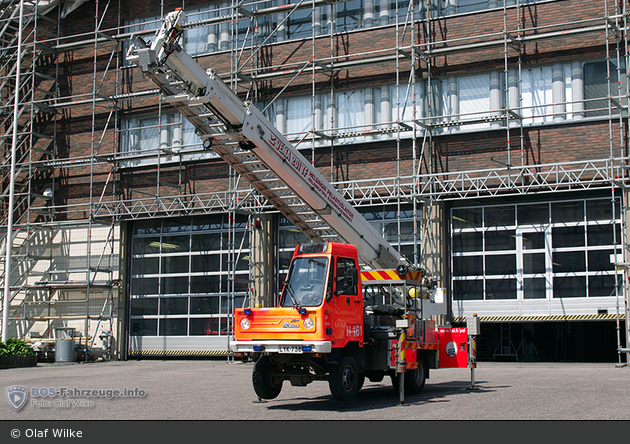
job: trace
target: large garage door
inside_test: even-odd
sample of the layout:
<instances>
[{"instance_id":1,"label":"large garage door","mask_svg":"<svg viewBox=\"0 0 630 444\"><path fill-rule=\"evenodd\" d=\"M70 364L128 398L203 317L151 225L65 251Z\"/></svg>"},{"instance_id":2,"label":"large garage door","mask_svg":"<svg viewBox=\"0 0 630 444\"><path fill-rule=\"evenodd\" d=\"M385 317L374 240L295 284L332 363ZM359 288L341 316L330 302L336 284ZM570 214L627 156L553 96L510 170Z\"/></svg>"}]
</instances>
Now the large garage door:
<instances>
[{"instance_id":1,"label":"large garage door","mask_svg":"<svg viewBox=\"0 0 630 444\"><path fill-rule=\"evenodd\" d=\"M235 306L242 306L247 296L249 273L249 238L247 230L247 219L243 217L230 224L227 215L197 216L179 219L134 221L131 230L130 298L129 356L156 355L204 355L223 354L227 353L231 321L230 315Z\"/></svg>"}]
</instances>

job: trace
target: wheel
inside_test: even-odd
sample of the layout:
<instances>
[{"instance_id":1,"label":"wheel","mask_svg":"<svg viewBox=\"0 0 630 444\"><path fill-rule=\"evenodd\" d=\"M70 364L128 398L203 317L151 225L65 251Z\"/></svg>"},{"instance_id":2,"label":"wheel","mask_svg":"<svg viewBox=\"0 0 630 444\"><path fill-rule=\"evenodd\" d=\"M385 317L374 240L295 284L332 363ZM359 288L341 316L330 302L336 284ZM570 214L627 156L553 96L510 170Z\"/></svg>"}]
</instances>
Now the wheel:
<instances>
[{"instance_id":1,"label":"wheel","mask_svg":"<svg viewBox=\"0 0 630 444\"><path fill-rule=\"evenodd\" d=\"M253 388L258 397L265 399L273 399L277 397L281 391L282 387L282 381L278 382L271 376L275 371L279 371L279 367L272 363L269 356L261 356L255 363L252 375Z\"/></svg>"},{"instance_id":2,"label":"wheel","mask_svg":"<svg viewBox=\"0 0 630 444\"><path fill-rule=\"evenodd\" d=\"M405 377L404 381L405 389L405 393L410 394L419 394L423 390L426 380L425 375L426 365L421 357L418 357L418 368L416 369L407 371Z\"/></svg>"},{"instance_id":3,"label":"wheel","mask_svg":"<svg viewBox=\"0 0 630 444\"><path fill-rule=\"evenodd\" d=\"M426 365L423 358L418 357L418 368L413 370L407 370L405 373L405 395L416 395L421 392L426 381L425 374ZM397 394L400 391L399 380L397 375L391 375L392 381L392 387Z\"/></svg>"},{"instance_id":4,"label":"wheel","mask_svg":"<svg viewBox=\"0 0 630 444\"><path fill-rule=\"evenodd\" d=\"M354 359L350 356L344 356L332 369L329 376L329 382L330 390L334 398L341 401L348 401L353 399L359 388L359 384L360 380L357 365Z\"/></svg>"}]
</instances>

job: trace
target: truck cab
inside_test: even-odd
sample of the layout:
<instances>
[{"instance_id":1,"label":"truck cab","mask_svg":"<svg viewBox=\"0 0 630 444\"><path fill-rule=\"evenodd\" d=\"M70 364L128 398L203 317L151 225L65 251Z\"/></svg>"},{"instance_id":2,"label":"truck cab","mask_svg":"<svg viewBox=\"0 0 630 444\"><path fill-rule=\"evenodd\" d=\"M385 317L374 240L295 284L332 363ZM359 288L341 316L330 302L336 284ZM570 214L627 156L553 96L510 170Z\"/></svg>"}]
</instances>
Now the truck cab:
<instances>
[{"instance_id":1,"label":"truck cab","mask_svg":"<svg viewBox=\"0 0 630 444\"><path fill-rule=\"evenodd\" d=\"M235 334L232 349L238 353L270 352L300 354L305 353L329 353L334 349L342 349L350 344L361 348L363 341L363 300L358 269L358 258L356 248L349 244L328 242L297 245L277 307L241 308L235 310Z\"/></svg>"}]
</instances>

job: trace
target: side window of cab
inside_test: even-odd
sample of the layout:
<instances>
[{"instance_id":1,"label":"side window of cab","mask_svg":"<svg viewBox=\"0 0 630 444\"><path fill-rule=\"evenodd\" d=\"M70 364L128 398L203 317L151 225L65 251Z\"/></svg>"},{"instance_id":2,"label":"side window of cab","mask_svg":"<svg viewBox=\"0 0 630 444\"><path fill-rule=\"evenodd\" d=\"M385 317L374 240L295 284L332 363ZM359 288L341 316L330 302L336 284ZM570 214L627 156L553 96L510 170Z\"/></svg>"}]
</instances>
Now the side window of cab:
<instances>
[{"instance_id":1,"label":"side window of cab","mask_svg":"<svg viewBox=\"0 0 630 444\"><path fill-rule=\"evenodd\" d=\"M336 286L335 295L358 295L358 271L355 260L351 258L338 257L336 261Z\"/></svg>"}]
</instances>

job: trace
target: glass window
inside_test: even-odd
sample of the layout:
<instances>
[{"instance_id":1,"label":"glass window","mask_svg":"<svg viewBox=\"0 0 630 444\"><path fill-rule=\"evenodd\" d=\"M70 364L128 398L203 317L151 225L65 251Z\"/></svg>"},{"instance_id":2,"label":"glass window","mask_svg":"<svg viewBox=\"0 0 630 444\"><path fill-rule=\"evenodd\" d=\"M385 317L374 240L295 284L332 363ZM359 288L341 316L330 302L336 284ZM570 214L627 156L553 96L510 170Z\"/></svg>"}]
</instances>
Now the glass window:
<instances>
[{"instance_id":1,"label":"glass window","mask_svg":"<svg viewBox=\"0 0 630 444\"><path fill-rule=\"evenodd\" d=\"M188 319L184 318L163 318L159 320L159 332L160 336L187 336L187 331Z\"/></svg>"},{"instance_id":2,"label":"glass window","mask_svg":"<svg viewBox=\"0 0 630 444\"><path fill-rule=\"evenodd\" d=\"M190 292L194 294L203 294L219 292L220 290L220 275L210 275L208 276L191 276L190 281L191 289L190 287Z\"/></svg>"},{"instance_id":3,"label":"glass window","mask_svg":"<svg viewBox=\"0 0 630 444\"><path fill-rule=\"evenodd\" d=\"M132 235L144 235L157 234L161 233L161 224L156 224L155 220L137 220L133 222L133 226Z\"/></svg>"},{"instance_id":4,"label":"glass window","mask_svg":"<svg viewBox=\"0 0 630 444\"><path fill-rule=\"evenodd\" d=\"M127 154L130 160L124 162L120 166L128 167L139 165L155 164L159 154L161 163L184 161L219 157L211 150L201 150L201 139L197 136L193 125L180 114L171 113L160 116L134 117L124 118L121 123L121 151ZM164 150L168 150L167 154Z\"/></svg>"},{"instance_id":5,"label":"glass window","mask_svg":"<svg viewBox=\"0 0 630 444\"><path fill-rule=\"evenodd\" d=\"M142 276L144 277L133 277L131 280L131 294L143 296L144 295L157 295L159 292L158 288L159 280L157 277L153 278Z\"/></svg>"},{"instance_id":6,"label":"glass window","mask_svg":"<svg viewBox=\"0 0 630 444\"><path fill-rule=\"evenodd\" d=\"M162 258L162 273L188 273L189 269L189 256L167 256Z\"/></svg>"},{"instance_id":7,"label":"glass window","mask_svg":"<svg viewBox=\"0 0 630 444\"><path fill-rule=\"evenodd\" d=\"M149 16L151 17L135 18L126 21L125 33L135 33L133 34L140 36L143 40L149 44L154 41L156 32L161 26L161 21L159 16ZM125 42L123 54L126 54L131 44L131 40ZM132 65L125 60L124 65Z\"/></svg>"},{"instance_id":8,"label":"glass window","mask_svg":"<svg viewBox=\"0 0 630 444\"><path fill-rule=\"evenodd\" d=\"M210 296L208 297L190 297L190 314L219 314L219 296Z\"/></svg>"},{"instance_id":9,"label":"glass window","mask_svg":"<svg viewBox=\"0 0 630 444\"><path fill-rule=\"evenodd\" d=\"M288 19L287 36L290 39L297 39L310 37L313 33L312 8L298 9L292 12ZM287 3L299 3L299 0L292 0Z\"/></svg>"},{"instance_id":10,"label":"glass window","mask_svg":"<svg viewBox=\"0 0 630 444\"><path fill-rule=\"evenodd\" d=\"M595 296L603 297L616 296L615 283L615 275L597 275L595 276L588 276L588 291L590 297L597 297ZM620 281L618 292L621 294L622 290ZM621 279L621 276L618 278Z\"/></svg>"},{"instance_id":11,"label":"glass window","mask_svg":"<svg viewBox=\"0 0 630 444\"><path fill-rule=\"evenodd\" d=\"M195 252L202 251L212 251L221 250L222 246L222 233L205 233L203 234L197 234L192 236L191 241L191 251Z\"/></svg>"},{"instance_id":12,"label":"glass window","mask_svg":"<svg viewBox=\"0 0 630 444\"><path fill-rule=\"evenodd\" d=\"M619 224L609 224L607 225L591 225L587 226L587 237L589 246L595 246L619 244L621 241L621 228Z\"/></svg>"},{"instance_id":13,"label":"glass window","mask_svg":"<svg viewBox=\"0 0 630 444\"><path fill-rule=\"evenodd\" d=\"M482 226L482 208L456 208L452 210L452 219L453 229L477 228Z\"/></svg>"},{"instance_id":14,"label":"glass window","mask_svg":"<svg viewBox=\"0 0 630 444\"><path fill-rule=\"evenodd\" d=\"M192 260L192 272L212 272L227 271L227 255L223 254L210 254L204 255L194 256Z\"/></svg>"},{"instance_id":15,"label":"glass window","mask_svg":"<svg viewBox=\"0 0 630 444\"><path fill-rule=\"evenodd\" d=\"M549 115L553 112L552 75L552 67L546 67L526 69L522 71L522 107L521 113L524 118L532 118L532 123L539 123L549 121L553 117Z\"/></svg>"},{"instance_id":16,"label":"glass window","mask_svg":"<svg viewBox=\"0 0 630 444\"><path fill-rule=\"evenodd\" d=\"M586 259L584 251L569 251L565 252L552 252L553 264L553 273L559 273L582 272L586 271Z\"/></svg>"},{"instance_id":17,"label":"glass window","mask_svg":"<svg viewBox=\"0 0 630 444\"><path fill-rule=\"evenodd\" d=\"M133 239L132 246L132 254L136 255L158 253L160 252L160 238L156 237L140 238L137 237Z\"/></svg>"},{"instance_id":18,"label":"glass window","mask_svg":"<svg viewBox=\"0 0 630 444\"><path fill-rule=\"evenodd\" d=\"M484 284L483 280L453 280L453 300L482 300L484 297L483 284Z\"/></svg>"},{"instance_id":19,"label":"glass window","mask_svg":"<svg viewBox=\"0 0 630 444\"><path fill-rule=\"evenodd\" d=\"M130 336L157 336L157 329L158 319L130 319Z\"/></svg>"},{"instance_id":20,"label":"glass window","mask_svg":"<svg viewBox=\"0 0 630 444\"><path fill-rule=\"evenodd\" d=\"M242 270L237 276L237 282L228 279L227 272L228 254L221 253L221 241L226 239L230 228L224 216L195 216L143 222L134 225L132 268L130 311L132 326L139 316L160 316L159 320L142 321L135 324L139 335L181 336L192 335L219 334L219 330L227 331L226 318L220 322L209 316L200 319L195 316L222 314L230 315L232 311L228 298L222 299L220 292L235 291L233 301L243 304L248 290L249 274L249 238L244 231L237 232L234 240L241 249L236 268ZM247 220L240 217L236 224L244 230ZM165 296L149 298L137 297L146 295ZM154 232L158 235L141 237ZM193 270L188 270L191 263ZM158 233L173 233L166 235ZM191 321L189 332L189 317Z\"/></svg>"},{"instance_id":21,"label":"glass window","mask_svg":"<svg viewBox=\"0 0 630 444\"><path fill-rule=\"evenodd\" d=\"M226 317L209 317L205 318L190 318L190 335L224 335L228 333L227 321Z\"/></svg>"},{"instance_id":22,"label":"glass window","mask_svg":"<svg viewBox=\"0 0 630 444\"><path fill-rule=\"evenodd\" d=\"M453 235L453 252L468 252L479 251L483 249L483 232L464 232L462 233L458 233Z\"/></svg>"},{"instance_id":23,"label":"glass window","mask_svg":"<svg viewBox=\"0 0 630 444\"><path fill-rule=\"evenodd\" d=\"M136 275L145 274L159 274L159 258L155 257L144 257L140 258L132 258L132 274Z\"/></svg>"},{"instance_id":24,"label":"glass window","mask_svg":"<svg viewBox=\"0 0 630 444\"><path fill-rule=\"evenodd\" d=\"M511 254L509 255L485 255L485 275L497 275L516 274L516 254Z\"/></svg>"},{"instance_id":25,"label":"glass window","mask_svg":"<svg viewBox=\"0 0 630 444\"><path fill-rule=\"evenodd\" d=\"M357 265L354 259L346 258L337 258L336 265L336 275L337 279L351 276L350 269L356 269ZM358 295L358 286L355 286L343 292L344 295ZM339 288L336 289L339 290Z\"/></svg>"},{"instance_id":26,"label":"glass window","mask_svg":"<svg viewBox=\"0 0 630 444\"><path fill-rule=\"evenodd\" d=\"M546 280L543 276L543 278L525 278L523 281L523 295L524 299L546 299Z\"/></svg>"},{"instance_id":27,"label":"glass window","mask_svg":"<svg viewBox=\"0 0 630 444\"><path fill-rule=\"evenodd\" d=\"M286 101L285 110L286 108L286 128L285 132L290 135L294 136L301 135L309 131L312 127L312 100L310 96L308 97L293 98Z\"/></svg>"},{"instance_id":28,"label":"glass window","mask_svg":"<svg viewBox=\"0 0 630 444\"><path fill-rule=\"evenodd\" d=\"M546 272L546 266L545 262L546 254L544 253L535 253L531 254L523 254L523 274L542 274Z\"/></svg>"},{"instance_id":29,"label":"glass window","mask_svg":"<svg viewBox=\"0 0 630 444\"><path fill-rule=\"evenodd\" d=\"M515 208L512 204L508 206L486 207L484 209L484 227L507 227L515 225Z\"/></svg>"},{"instance_id":30,"label":"glass window","mask_svg":"<svg viewBox=\"0 0 630 444\"><path fill-rule=\"evenodd\" d=\"M160 315L171 315L188 314L188 298L184 297L171 297L167 298L163 297L164 298L160 298Z\"/></svg>"},{"instance_id":31,"label":"glass window","mask_svg":"<svg viewBox=\"0 0 630 444\"><path fill-rule=\"evenodd\" d=\"M517 216L519 225L528 225L549 224L549 204L545 203L543 204L517 205Z\"/></svg>"},{"instance_id":32,"label":"glass window","mask_svg":"<svg viewBox=\"0 0 630 444\"><path fill-rule=\"evenodd\" d=\"M400 228L399 233L401 242L414 242L414 221L400 221ZM398 240L396 237L391 239L393 242L397 242ZM386 227L391 225L393 224L387 224ZM387 227L386 230L387 233Z\"/></svg>"},{"instance_id":33,"label":"glass window","mask_svg":"<svg viewBox=\"0 0 630 444\"><path fill-rule=\"evenodd\" d=\"M163 236L161 242L161 249L163 253L177 253L188 252L189 250L190 236Z\"/></svg>"},{"instance_id":34,"label":"glass window","mask_svg":"<svg viewBox=\"0 0 630 444\"><path fill-rule=\"evenodd\" d=\"M158 298L130 298L130 316L151 315L158 315Z\"/></svg>"},{"instance_id":35,"label":"glass window","mask_svg":"<svg viewBox=\"0 0 630 444\"><path fill-rule=\"evenodd\" d=\"M613 220L613 206L610 199L601 199L599 200L587 200L586 203L587 220L591 221L606 220ZM620 200L616 198L615 207L614 219L619 219L621 216Z\"/></svg>"},{"instance_id":36,"label":"glass window","mask_svg":"<svg viewBox=\"0 0 630 444\"><path fill-rule=\"evenodd\" d=\"M458 79L459 114L462 120L473 120L478 119L485 115L486 117L491 109L490 102L490 78L487 73L482 75L463 77ZM487 124L466 125L467 129L487 127Z\"/></svg>"},{"instance_id":37,"label":"glass window","mask_svg":"<svg viewBox=\"0 0 630 444\"><path fill-rule=\"evenodd\" d=\"M456 276L470 276L483 275L483 256L454 256L453 259L453 274Z\"/></svg>"},{"instance_id":38,"label":"glass window","mask_svg":"<svg viewBox=\"0 0 630 444\"><path fill-rule=\"evenodd\" d=\"M191 229L191 218L179 218L181 219L169 220L164 220L162 223L162 233L178 233L189 232Z\"/></svg>"},{"instance_id":39,"label":"glass window","mask_svg":"<svg viewBox=\"0 0 630 444\"><path fill-rule=\"evenodd\" d=\"M460 0L456 3L457 5L457 12L460 13L470 12L487 9L489 4L488 0ZM448 11L448 5L447 8Z\"/></svg>"},{"instance_id":40,"label":"glass window","mask_svg":"<svg viewBox=\"0 0 630 444\"><path fill-rule=\"evenodd\" d=\"M216 318L190 318L190 330L189 334L194 336L205 335L215 335L219 334L218 319Z\"/></svg>"},{"instance_id":41,"label":"glass window","mask_svg":"<svg viewBox=\"0 0 630 444\"><path fill-rule=\"evenodd\" d=\"M585 245L584 226L578 226L576 227L556 227L552 228L552 242L553 248L560 248L584 246Z\"/></svg>"},{"instance_id":42,"label":"glass window","mask_svg":"<svg viewBox=\"0 0 630 444\"><path fill-rule=\"evenodd\" d=\"M184 35L184 48L185 52L192 56L205 53L211 52L216 50L216 25L214 26L199 26L186 28ZM199 22L207 19L211 17L209 9L214 6L209 6L206 8L198 8L190 10L186 10L186 23L190 23ZM213 17L217 14L214 11Z\"/></svg>"},{"instance_id":43,"label":"glass window","mask_svg":"<svg viewBox=\"0 0 630 444\"><path fill-rule=\"evenodd\" d=\"M586 297L586 276L570 276L568 277L553 277L553 297L556 298L579 297Z\"/></svg>"},{"instance_id":44,"label":"glass window","mask_svg":"<svg viewBox=\"0 0 630 444\"><path fill-rule=\"evenodd\" d=\"M353 90L355 91L341 92L335 94L337 116L337 121L336 125L341 133L345 132L360 129L365 123L364 91L360 90ZM343 142L347 143L360 140L359 138L345 138Z\"/></svg>"},{"instance_id":45,"label":"glass window","mask_svg":"<svg viewBox=\"0 0 630 444\"><path fill-rule=\"evenodd\" d=\"M516 299L517 295L517 279L486 279L486 299Z\"/></svg>"},{"instance_id":46,"label":"glass window","mask_svg":"<svg viewBox=\"0 0 630 444\"><path fill-rule=\"evenodd\" d=\"M567 202L551 203L551 219L552 223L575 222L580 222L584 221L584 201L576 201L574 202Z\"/></svg>"},{"instance_id":47,"label":"glass window","mask_svg":"<svg viewBox=\"0 0 630 444\"><path fill-rule=\"evenodd\" d=\"M160 284L161 294L177 294L188 293L188 276L182 277L162 277L160 280Z\"/></svg>"},{"instance_id":48,"label":"glass window","mask_svg":"<svg viewBox=\"0 0 630 444\"><path fill-rule=\"evenodd\" d=\"M593 271L615 271L614 263L611 263L610 256L614 254L614 249L608 249L606 250L592 250L587 252L588 262L588 270L592 272Z\"/></svg>"},{"instance_id":49,"label":"glass window","mask_svg":"<svg viewBox=\"0 0 630 444\"><path fill-rule=\"evenodd\" d=\"M607 99L608 95L608 76L610 73L610 81L612 85L617 84L617 71L615 66L611 62L610 67L606 61L600 61L598 62L591 62L585 63L583 68L585 89L584 87L584 95L585 101L584 105L585 109L590 110L585 115L589 117L600 116L607 116L608 112L609 104ZM614 104L612 108L614 114L616 111Z\"/></svg>"},{"instance_id":50,"label":"glass window","mask_svg":"<svg viewBox=\"0 0 630 444\"><path fill-rule=\"evenodd\" d=\"M378 121L380 122L403 121L408 122L425 117L423 102L426 98L425 90L426 86L424 82L417 82L415 85L415 91L413 84L401 85L394 85L389 88L388 100L391 107L391 115L386 116L382 115ZM381 96L381 102L385 99Z\"/></svg>"},{"instance_id":51,"label":"glass window","mask_svg":"<svg viewBox=\"0 0 630 444\"><path fill-rule=\"evenodd\" d=\"M363 0L348 0L350 1L336 3L336 18L335 23L337 32L344 32L356 29L361 28L363 23Z\"/></svg>"},{"instance_id":52,"label":"glass window","mask_svg":"<svg viewBox=\"0 0 630 444\"><path fill-rule=\"evenodd\" d=\"M523 232L522 235L523 250L541 249L545 248L545 232Z\"/></svg>"},{"instance_id":53,"label":"glass window","mask_svg":"<svg viewBox=\"0 0 630 444\"><path fill-rule=\"evenodd\" d=\"M514 250L516 247L516 235L514 230L509 230L505 231L501 230L502 231L486 231L485 234L486 251L509 250Z\"/></svg>"}]
</instances>

